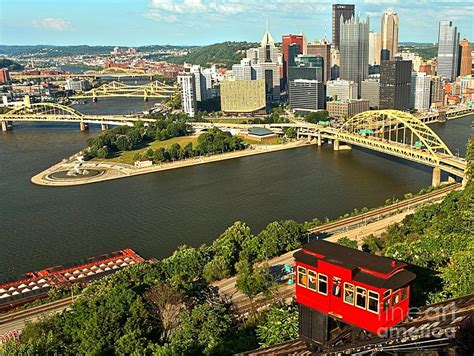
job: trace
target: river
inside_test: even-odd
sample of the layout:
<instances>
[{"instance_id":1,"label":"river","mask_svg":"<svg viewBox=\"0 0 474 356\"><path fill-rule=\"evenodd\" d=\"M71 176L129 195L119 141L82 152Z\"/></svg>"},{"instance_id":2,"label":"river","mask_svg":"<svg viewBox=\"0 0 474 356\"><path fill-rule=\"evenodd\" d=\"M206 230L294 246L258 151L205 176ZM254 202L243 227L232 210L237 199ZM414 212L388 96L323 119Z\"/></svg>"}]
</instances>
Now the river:
<instances>
[{"instance_id":1,"label":"river","mask_svg":"<svg viewBox=\"0 0 474 356\"><path fill-rule=\"evenodd\" d=\"M194 246L211 242L236 220L246 221L256 233L271 221L282 219L309 220L313 218L335 217L357 208L378 206L388 198L400 197L407 192L415 192L431 183L431 169L412 163L359 149L335 152L329 146L317 147L313 146L158 173L83 186L60 188L37 186L30 183L30 177L84 147L86 139L98 131L79 132L78 125L62 124L15 125L14 130L0 135L0 278L82 259L91 256L126 248L132 248L145 257L164 258L183 243ZM473 116L432 126L454 151L464 154Z\"/></svg>"}]
</instances>

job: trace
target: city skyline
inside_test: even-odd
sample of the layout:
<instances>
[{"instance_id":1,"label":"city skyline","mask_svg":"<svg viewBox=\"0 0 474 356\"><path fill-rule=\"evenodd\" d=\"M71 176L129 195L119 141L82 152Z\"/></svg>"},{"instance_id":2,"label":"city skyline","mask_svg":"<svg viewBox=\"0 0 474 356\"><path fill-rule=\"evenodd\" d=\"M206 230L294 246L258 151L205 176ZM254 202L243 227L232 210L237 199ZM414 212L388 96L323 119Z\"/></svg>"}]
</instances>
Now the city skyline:
<instances>
[{"instance_id":1,"label":"city skyline","mask_svg":"<svg viewBox=\"0 0 474 356\"><path fill-rule=\"evenodd\" d=\"M132 6L127 2L119 0L109 0L98 3L88 0L77 3L69 3L67 7L60 0L49 0L39 3L32 0L6 0L1 3L2 25L0 36L0 43L4 45L32 45L36 44L63 45L105 45L136 46L156 44L187 45L203 45L227 41L259 41L268 21L272 35L279 40L283 34L296 34L303 30L310 41L322 38L332 39L331 22L332 1L293 1L266 3L262 1L229 0L225 1L207 0L145 0L135 1ZM439 20L451 20L462 36L472 40L474 32L474 27L471 20L474 15L474 5L469 2L446 3L435 1L426 1L421 4L406 3L398 0L367 0L356 2L341 2L355 5L355 14L363 17L370 16L370 30L379 32L384 11L393 10L399 14L399 42L418 42L433 43L437 42L437 29ZM429 21L420 21L420 13ZM197 22L196 19L208 19Z\"/></svg>"}]
</instances>

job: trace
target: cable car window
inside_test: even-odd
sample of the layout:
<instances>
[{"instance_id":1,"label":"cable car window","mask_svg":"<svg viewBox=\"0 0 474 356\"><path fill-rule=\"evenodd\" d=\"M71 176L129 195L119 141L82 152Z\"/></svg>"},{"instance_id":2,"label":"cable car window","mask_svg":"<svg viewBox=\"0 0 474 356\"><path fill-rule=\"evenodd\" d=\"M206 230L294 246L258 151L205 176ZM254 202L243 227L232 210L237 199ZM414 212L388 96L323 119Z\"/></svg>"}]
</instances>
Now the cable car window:
<instances>
[{"instance_id":1,"label":"cable car window","mask_svg":"<svg viewBox=\"0 0 474 356\"><path fill-rule=\"evenodd\" d=\"M356 306L361 308L366 309L367 295L367 293L365 289L360 287L356 287Z\"/></svg>"},{"instance_id":2,"label":"cable car window","mask_svg":"<svg viewBox=\"0 0 474 356\"><path fill-rule=\"evenodd\" d=\"M391 289L384 291L383 294L383 298L385 299L387 297L391 294Z\"/></svg>"},{"instance_id":3,"label":"cable car window","mask_svg":"<svg viewBox=\"0 0 474 356\"><path fill-rule=\"evenodd\" d=\"M397 291L392 294L392 306L396 306L400 301L400 295L399 291Z\"/></svg>"},{"instance_id":4,"label":"cable car window","mask_svg":"<svg viewBox=\"0 0 474 356\"><path fill-rule=\"evenodd\" d=\"M327 295L328 291L328 280L326 275L320 274L318 276L318 292L322 294Z\"/></svg>"},{"instance_id":5,"label":"cable car window","mask_svg":"<svg viewBox=\"0 0 474 356\"><path fill-rule=\"evenodd\" d=\"M386 298L388 299L384 300L383 305L383 310L385 311L389 309L390 307L390 298Z\"/></svg>"},{"instance_id":6,"label":"cable car window","mask_svg":"<svg viewBox=\"0 0 474 356\"><path fill-rule=\"evenodd\" d=\"M369 290L368 293L368 303L367 307L369 311L373 312L378 314L379 310L379 294L375 292Z\"/></svg>"},{"instance_id":7,"label":"cable car window","mask_svg":"<svg viewBox=\"0 0 474 356\"><path fill-rule=\"evenodd\" d=\"M332 292L334 296L340 297L341 295L341 279L338 277L333 277L332 284Z\"/></svg>"},{"instance_id":8,"label":"cable car window","mask_svg":"<svg viewBox=\"0 0 474 356\"><path fill-rule=\"evenodd\" d=\"M317 291L317 276L316 272L312 271L313 270L308 270L308 289L315 291Z\"/></svg>"},{"instance_id":9,"label":"cable car window","mask_svg":"<svg viewBox=\"0 0 474 356\"><path fill-rule=\"evenodd\" d=\"M307 281L306 272L306 268L302 267L298 267L298 274L297 278L298 282L298 285L302 286L306 288Z\"/></svg>"},{"instance_id":10,"label":"cable car window","mask_svg":"<svg viewBox=\"0 0 474 356\"><path fill-rule=\"evenodd\" d=\"M408 287L404 288L402 290L401 300L405 300L407 298L408 294Z\"/></svg>"},{"instance_id":11,"label":"cable car window","mask_svg":"<svg viewBox=\"0 0 474 356\"><path fill-rule=\"evenodd\" d=\"M352 284L346 283L344 285L344 302L345 302L352 305L354 304L354 287Z\"/></svg>"}]
</instances>

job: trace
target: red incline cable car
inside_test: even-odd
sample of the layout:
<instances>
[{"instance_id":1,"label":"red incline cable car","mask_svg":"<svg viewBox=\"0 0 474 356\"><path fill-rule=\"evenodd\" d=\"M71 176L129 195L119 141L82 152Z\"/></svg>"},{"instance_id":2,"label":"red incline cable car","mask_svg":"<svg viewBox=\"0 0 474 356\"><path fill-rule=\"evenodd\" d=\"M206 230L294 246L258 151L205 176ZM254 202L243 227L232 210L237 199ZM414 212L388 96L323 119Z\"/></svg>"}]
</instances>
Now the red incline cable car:
<instances>
[{"instance_id":1,"label":"red incline cable car","mask_svg":"<svg viewBox=\"0 0 474 356\"><path fill-rule=\"evenodd\" d=\"M409 308L410 284L415 278L415 274L407 270L407 264L393 259L382 257L322 240L318 240L307 244L300 250L294 254L296 273L296 300L300 308L300 333L303 339L310 341L324 342L328 340L329 329L329 319L340 321L376 334L381 334L407 317Z\"/></svg>"}]
</instances>

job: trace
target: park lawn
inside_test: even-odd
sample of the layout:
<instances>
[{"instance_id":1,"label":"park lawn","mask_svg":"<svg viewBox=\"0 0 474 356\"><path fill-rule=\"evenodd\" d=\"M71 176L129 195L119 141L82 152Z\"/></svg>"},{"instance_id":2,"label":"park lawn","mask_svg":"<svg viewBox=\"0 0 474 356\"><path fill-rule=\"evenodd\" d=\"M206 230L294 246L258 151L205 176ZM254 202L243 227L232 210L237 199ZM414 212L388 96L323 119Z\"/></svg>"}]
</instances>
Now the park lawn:
<instances>
[{"instance_id":1,"label":"park lawn","mask_svg":"<svg viewBox=\"0 0 474 356\"><path fill-rule=\"evenodd\" d=\"M182 147L183 147L191 141L194 147L197 142L198 136L183 136L179 137L175 137L167 140L161 141L153 141L149 143L146 147L129 151L122 151L118 152L112 157L106 159L94 157L93 161L101 161L109 163L120 163L133 165L134 163L133 156L137 153L144 152L150 148L155 150L161 147L165 148L177 143Z\"/></svg>"},{"instance_id":2,"label":"park lawn","mask_svg":"<svg viewBox=\"0 0 474 356\"><path fill-rule=\"evenodd\" d=\"M273 145L280 144L284 143L284 142L283 138L277 137L274 138L261 141L247 138L244 138L244 143L250 145Z\"/></svg>"}]
</instances>

